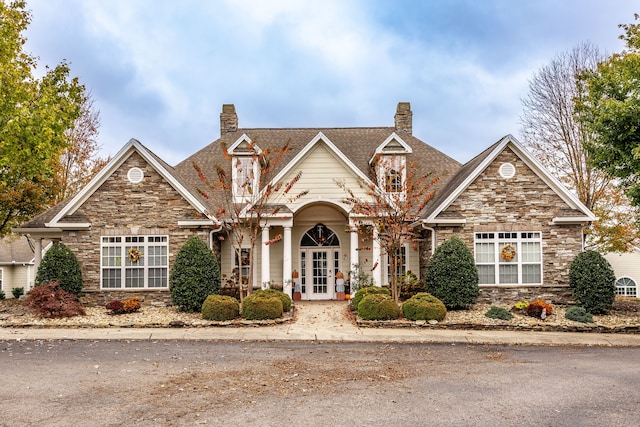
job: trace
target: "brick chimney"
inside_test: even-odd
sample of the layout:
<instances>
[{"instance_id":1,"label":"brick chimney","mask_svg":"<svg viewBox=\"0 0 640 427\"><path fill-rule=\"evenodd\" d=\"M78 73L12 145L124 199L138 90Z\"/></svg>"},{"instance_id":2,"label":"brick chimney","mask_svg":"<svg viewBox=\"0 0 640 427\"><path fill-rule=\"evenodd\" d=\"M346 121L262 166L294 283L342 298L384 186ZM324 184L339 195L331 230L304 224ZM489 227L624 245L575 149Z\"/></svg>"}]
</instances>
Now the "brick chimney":
<instances>
[{"instance_id":1,"label":"brick chimney","mask_svg":"<svg viewBox=\"0 0 640 427\"><path fill-rule=\"evenodd\" d=\"M396 131L402 132L406 132L412 136L412 114L411 107L409 102L399 102L397 106L397 110L395 116L395 127Z\"/></svg>"},{"instance_id":2,"label":"brick chimney","mask_svg":"<svg viewBox=\"0 0 640 427\"><path fill-rule=\"evenodd\" d=\"M237 131L238 127L238 118L236 113L234 104L223 104L222 111L220 115L220 132L221 136L227 133Z\"/></svg>"}]
</instances>

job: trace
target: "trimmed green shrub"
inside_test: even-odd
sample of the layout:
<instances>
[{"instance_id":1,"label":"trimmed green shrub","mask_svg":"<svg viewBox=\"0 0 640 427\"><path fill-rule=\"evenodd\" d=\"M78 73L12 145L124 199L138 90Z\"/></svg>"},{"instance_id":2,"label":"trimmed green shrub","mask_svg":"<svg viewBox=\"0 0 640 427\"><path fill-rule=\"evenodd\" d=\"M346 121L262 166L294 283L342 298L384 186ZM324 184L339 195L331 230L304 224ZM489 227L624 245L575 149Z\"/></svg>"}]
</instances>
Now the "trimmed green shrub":
<instances>
[{"instance_id":1,"label":"trimmed green shrub","mask_svg":"<svg viewBox=\"0 0 640 427\"><path fill-rule=\"evenodd\" d=\"M594 314L606 314L611 310L615 297L615 274L610 264L602 255L597 252L592 250L588 250L577 255L572 262L569 271L569 281L573 296L577 303L587 311Z\"/></svg>"},{"instance_id":2,"label":"trimmed green shrub","mask_svg":"<svg viewBox=\"0 0 640 427\"><path fill-rule=\"evenodd\" d=\"M376 294L391 295L390 289L377 286L368 286L359 289L355 294L352 299L353 309L357 310L360 303L363 298L367 295L372 294Z\"/></svg>"},{"instance_id":3,"label":"trimmed green shrub","mask_svg":"<svg viewBox=\"0 0 640 427\"><path fill-rule=\"evenodd\" d=\"M358 306L357 312L360 317L365 320L386 320L397 319L399 316L399 307L391 296L386 294L375 293L366 295L363 297Z\"/></svg>"},{"instance_id":4,"label":"trimmed green shrub","mask_svg":"<svg viewBox=\"0 0 640 427\"><path fill-rule=\"evenodd\" d=\"M169 280L173 304L183 311L190 312L200 311L205 300L209 295L218 293L220 282L220 274L216 257L206 244L199 237L192 237L183 245L177 255Z\"/></svg>"},{"instance_id":5,"label":"trimmed green shrub","mask_svg":"<svg viewBox=\"0 0 640 427\"><path fill-rule=\"evenodd\" d=\"M6 299L6 295L5 295L4 291L0 290L0 301L4 300Z\"/></svg>"},{"instance_id":6,"label":"trimmed green shrub","mask_svg":"<svg viewBox=\"0 0 640 427\"><path fill-rule=\"evenodd\" d=\"M510 320L513 318L513 314L506 309L502 307L495 306L491 306L489 310L485 313L485 316L490 318L497 319L506 320Z\"/></svg>"},{"instance_id":7,"label":"trimmed green shrub","mask_svg":"<svg viewBox=\"0 0 640 427\"><path fill-rule=\"evenodd\" d=\"M417 294L426 291L424 282L419 279L415 274L409 271L398 279L398 285L400 292L400 300L405 301Z\"/></svg>"},{"instance_id":8,"label":"trimmed green shrub","mask_svg":"<svg viewBox=\"0 0 640 427\"><path fill-rule=\"evenodd\" d=\"M285 293L277 289L269 288L270 289L259 290L253 291L253 294L275 296L281 299L283 306L283 311L288 313L291 309L292 301L290 297Z\"/></svg>"},{"instance_id":9,"label":"trimmed green shrub","mask_svg":"<svg viewBox=\"0 0 640 427\"><path fill-rule=\"evenodd\" d=\"M279 297L271 295L262 295L253 293L243 299L242 308L242 317L249 320L256 320L275 319L281 317L283 313L283 306L282 301Z\"/></svg>"},{"instance_id":10,"label":"trimmed green shrub","mask_svg":"<svg viewBox=\"0 0 640 427\"><path fill-rule=\"evenodd\" d=\"M62 289L58 282L51 282L39 285L30 290L25 299L23 304L34 309L38 315L48 318L56 318L69 317L85 314L85 310L79 302L77 296Z\"/></svg>"},{"instance_id":11,"label":"trimmed green shrub","mask_svg":"<svg viewBox=\"0 0 640 427\"><path fill-rule=\"evenodd\" d=\"M36 287L45 283L58 282L60 287L67 292L77 295L81 292L83 284L82 273L80 264L76 256L67 246L60 242L56 242L52 246L44 255L36 274L35 283Z\"/></svg>"},{"instance_id":12,"label":"trimmed green shrub","mask_svg":"<svg viewBox=\"0 0 640 427\"><path fill-rule=\"evenodd\" d=\"M24 296L24 288L22 287L17 287L12 289L12 294L14 298L19 299L23 294Z\"/></svg>"},{"instance_id":13,"label":"trimmed green shrub","mask_svg":"<svg viewBox=\"0 0 640 427\"><path fill-rule=\"evenodd\" d=\"M593 323L593 319L592 314L587 312L584 307L573 306L567 309L565 313L565 317L570 320L579 322L584 323Z\"/></svg>"},{"instance_id":14,"label":"trimmed green shrub","mask_svg":"<svg viewBox=\"0 0 640 427\"><path fill-rule=\"evenodd\" d=\"M210 295L205 300L202 306L202 318L206 320L222 321L233 320L239 316L239 310L240 306L238 301L236 299L229 296L217 295Z\"/></svg>"},{"instance_id":15,"label":"trimmed green shrub","mask_svg":"<svg viewBox=\"0 0 640 427\"><path fill-rule=\"evenodd\" d=\"M447 311L445 306L442 301L430 294L425 292L422 292L415 295L403 303L402 308L403 316L408 319L413 320L435 320L440 321L444 319Z\"/></svg>"},{"instance_id":16,"label":"trimmed green shrub","mask_svg":"<svg viewBox=\"0 0 640 427\"><path fill-rule=\"evenodd\" d=\"M478 273L473 256L467 246L458 237L453 237L437 247L430 261L425 279L427 291L442 301L449 310L464 309L472 305L476 300L479 294L478 280Z\"/></svg>"}]
</instances>

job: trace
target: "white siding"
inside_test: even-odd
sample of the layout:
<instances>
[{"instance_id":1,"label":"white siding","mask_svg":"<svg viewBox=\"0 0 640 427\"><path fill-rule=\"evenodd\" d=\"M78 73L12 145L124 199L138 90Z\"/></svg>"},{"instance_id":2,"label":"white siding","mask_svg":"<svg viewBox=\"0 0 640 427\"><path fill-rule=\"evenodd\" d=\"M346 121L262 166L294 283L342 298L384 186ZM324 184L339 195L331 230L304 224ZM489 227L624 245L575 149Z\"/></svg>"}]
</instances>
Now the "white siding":
<instances>
[{"instance_id":1,"label":"white siding","mask_svg":"<svg viewBox=\"0 0 640 427\"><path fill-rule=\"evenodd\" d=\"M366 190L359 188L359 178L338 158L322 143L318 143L282 180L288 182L301 170L303 171L300 179L292 189L291 194L296 194L302 191L309 190L308 194L292 204L287 203L288 207L294 211L299 207L309 202L320 200L331 200L339 203L347 194L336 184L335 180L344 181L349 188L353 189L357 196L366 199Z\"/></svg>"},{"instance_id":2,"label":"white siding","mask_svg":"<svg viewBox=\"0 0 640 427\"><path fill-rule=\"evenodd\" d=\"M640 288L640 252L634 251L636 252L624 253L609 253L604 256L605 258L610 264L614 270L615 275L617 279L624 277L632 278Z\"/></svg>"}]
</instances>

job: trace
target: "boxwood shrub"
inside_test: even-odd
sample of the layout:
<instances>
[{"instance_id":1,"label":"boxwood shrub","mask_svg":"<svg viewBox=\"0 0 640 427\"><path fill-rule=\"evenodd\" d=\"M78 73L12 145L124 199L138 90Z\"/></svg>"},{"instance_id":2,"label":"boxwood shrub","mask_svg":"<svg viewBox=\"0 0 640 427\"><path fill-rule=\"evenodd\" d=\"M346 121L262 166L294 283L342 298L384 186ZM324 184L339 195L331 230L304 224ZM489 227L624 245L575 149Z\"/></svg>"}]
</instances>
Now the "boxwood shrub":
<instances>
[{"instance_id":1,"label":"boxwood shrub","mask_svg":"<svg viewBox=\"0 0 640 427\"><path fill-rule=\"evenodd\" d=\"M390 289L377 286L369 286L361 288L357 291L352 299L353 308L357 311L359 305L362 299L367 295L372 294L376 294L391 295Z\"/></svg>"},{"instance_id":2,"label":"boxwood shrub","mask_svg":"<svg viewBox=\"0 0 640 427\"><path fill-rule=\"evenodd\" d=\"M292 302L291 298L285 293L279 290L270 288L269 289L259 290L254 291L253 294L258 295L276 296L281 299L283 306L283 311L288 312L291 310Z\"/></svg>"},{"instance_id":3,"label":"boxwood shrub","mask_svg":"<svg viewBox=\"0 0 640 427\"><path fill-rule=\"evenodd\" d=\"M357 312L360 317L365 320L386 320L397 319L400 313L398 305L391 296L386 294L375 293L373 294L369 294L363 297L358 306Z\"/></svg>"},{"instance_id":4,"label":"boxwood shrub","mask_svg":"<svg viewBox=\"0 0 640 427\"><path fill-rule=\"evenodd\" d=\"M565 317L570 320L579 322L584 323L593 323L593 319L592 314L587 312L584 307L573 306L567 309L565 313Z\"/></svg>"},{"instance_id":5,"label":"boxwood shrub","mask_svg":"<svg viewBox=\"0 0 640 427\"><path fill-rule=\"evenodd\" d=\"M283 306L282 301L278 296L252 293L252 294L244 298L242 304L242 317L249 320L256 320L275 319L281 317L283 313Z\"/></svg>"},{"instance_id":6,"label":"boxwood shrub","mask_svg":"<svg viewBox=\"0 0 640 427\"><path fill-rule=\"evenodd\" d=\"M445 318L447 310L443 302L429 293L422 292L415 295L403 303L402 307L403 315L406 318L410 320L435 320L439 321Z\"/></svg>"},{"instance_id":7,"label":"boxwood shrub","mask_svg":"<svg viewBox=\"0 0 640 427\"><path fill-rule=\"evenodd\" d=\"M491 306L489 310L485 312L485 316L490 318L497 319L506 320L510 320L513 318L513 314L505 308L496 306Z\"/></svg>"},{"instance_id":8,"label":"boxwood shrub","mask_svg":"<svg viewBox=\"0 0 640 427\"><path fill-rule=\"evenodd\" d=\"M201 314L203 319L207 320L222 321L233 320L239 316L240 306L238 301L234 297L219 295L210 295L205 300L202 306Z\"/></svg>"}]
</instances>

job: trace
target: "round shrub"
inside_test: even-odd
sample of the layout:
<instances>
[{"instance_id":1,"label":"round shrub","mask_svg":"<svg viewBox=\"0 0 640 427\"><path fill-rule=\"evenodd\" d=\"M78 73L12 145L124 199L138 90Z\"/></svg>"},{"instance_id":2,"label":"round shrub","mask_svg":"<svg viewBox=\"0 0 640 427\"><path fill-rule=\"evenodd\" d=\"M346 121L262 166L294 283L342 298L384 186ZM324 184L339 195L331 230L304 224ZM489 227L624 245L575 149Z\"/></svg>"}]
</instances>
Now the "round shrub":
<instances>
[{"instance_id":1,"label":"round shrub","mask_svg":"<svg viewBox=\"0 0 640 427\"><path fill-rule=\"evenodd\" d=\"M267 295L263 295L252 293L252 294L244 298L242 305L242 317L249 320L256 320L275 319L281 317L283 313L283 307L282 300L276 296Z\"/></svg>"},{"instance_id":2,"label":"round shrub","mask_svg":"<svg viewBox=\"0 0 640 427\"><path fill-rule=\"evenodd\" d=\"M485 313L485 316L490 318L497 319L506 320L510 320L513 318L513 314L506 309L502 307L495 306L491 306L489 310Z\"/></svg>"},{"instance_id":3,"label":"round shrub","mask_svg":"<svg viewBox=\"0 0 640 427\"><path fill-rule=\"evenodd\" d=\"M478 280L478 273L473 256L467 246L457 237L453 237L437 247L430 261L425 278L427 291L442 301L449 310L466 309L475 302L479 294Z\"/></svg>"},{"instance_id":4,"label":"round shrub","mask_svg":"<svg viewBox=\"0 0 640 427\"><path fill-rule=\"evenodd\" d=\"M45 283L58 282L58 286L65 291L77 296L81 291L83 284L81 266L76 256L67 246L60 242L56 242L47 251L43 257L37 272L35 280L35 286L39 286Z\"/></svg>"},{"instance_id":5,"label":"round shrub","mask_svg":"<svg viewBox=\"0 0 640 427\"><path fill-rule=\"evenodd\" d=\"M612 307L615 297L615 274L610 264L602 255L597 252L592 250L588 250L577 255L572 262L569 271L569 281L573 296L577 303L587 311L594 314L607 314Z\"/></svg>"},{"instance_id":6,"label":"round shrub","mask_svg":"<svg viewBox=\"0 0 640 427\"><path fill-rule=\"evenodd\" d=\"M275 296L281 299L283 306L283 311L288 312L291 310L292 302L291 298L285 293L279 290L270 288L269 289L259 290L254 291L253 294L262 295Z\"/></svg>"},{"instance_id":7,"label":"round shrub","mask_svg":"<svg viewBox=\"0 0 640 427\"><path fill-rule=\"evenodd\" d=\"M544 317L551 315L553 311L552 305L543 300L539 299L533 301L526 307L525 312L530 316L534 317L543 318L543 312L545 313Z\"/></svg>"},{"instance_id":8,"label":"round shrub","mask_svg":"<svg viewBox=\"0 0 640 427\"><path fill-rule=\"evenodd\" d=\"M593 319L592 314L587 312L584 307L580 307L574 306L567 309L565 313L565 317L570 320L579 322L584 323L593 323Z\"/></svg>"},{"instance_id":9,"label":"round shrub","mask_svg":"<svg viewBox=\"0 0 640 427\"><path fill-rule=\"evenodd\" d=\"M200 311L205 300L209 295L218 293L220 282L219 268L216 257L206 244L200 238L192 237L183 245L178 253L169 279L172 301L181 311L194 312Z\"/></svg>"},{"instance_id":10,"label":"round shrub","mask_svg":"<svg viewBox=\"0 0 640 427\"><path fill-rule=\"evenodd\" d=\"M366 295L359 303L357 311L360 317L365 320L386 320L397 319L399 316L399 307L391 296L386 294L375 293Z\"/></svg>"},{"instance_id":11,"label":"round shrub","mask_svg":"<svg viewBox=\"0 0 640 427\"><path fill-rule=\"evenodd\" d=\"M217 295L210 295L205 300L202 306L202 310L201 311L203 319L208 320L221 321L232 320L239 316L239 304L237 300L229 296Z\"/></svg>"},{"instance_id":12,"label":"round shrub","mask_svg":"<svg viewBox=\"0 0 640 427\"><path fill-rule=\"evenodd\" d=\"M444 319L447 311L445 305L438 298L428 293L422 292L415 295L403 303L402 308L403 316L408 319L413 320L435 320L440 321Z\"/></svg>"},{"instance_id":13,"label":"round shrub","mask_svg":"<svg viewBox=\"0 0 640 427\"><path fill-rule=\"evenodd\" d=\"M390 289L377 286L369 286L358 289L352 299L353 309L357 310L360 303L363 298L367 295L372 294L376 294L391 295Z\"/></svg>"}]
</instances>

